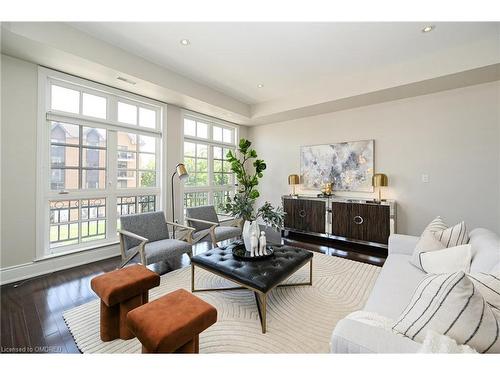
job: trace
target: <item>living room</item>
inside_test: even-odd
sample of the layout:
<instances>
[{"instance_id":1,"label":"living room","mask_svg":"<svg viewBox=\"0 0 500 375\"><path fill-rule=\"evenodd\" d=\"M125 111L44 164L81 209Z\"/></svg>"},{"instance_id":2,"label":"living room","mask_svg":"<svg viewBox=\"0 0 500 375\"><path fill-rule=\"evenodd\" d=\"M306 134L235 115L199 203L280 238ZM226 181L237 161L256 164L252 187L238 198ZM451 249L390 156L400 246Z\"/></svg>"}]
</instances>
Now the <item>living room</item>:
<instances>
[{"instance_id":1,"label":"living room","mask_svg":"<svg viewBox=\"0 0 500 375\"><path fill-rule=\"evenodd\" d=\"M122 357L134 368L134 354L157 353L183 367L190 357L201 366L213 356L178 356L174 354L247 354L279 368L282 353L304 370L311 354L327 354L326 366L341 363L348 368L358 359L370 368L366 354L455 353L465 360L462 370L494 356L467 355L500 352L500 22L486 5L457 6L446 18L435 4L425 14L391 13L368 6L358 18L356 5L343 5L344 19L330 18L297 5L293 16L279 16L279 4L270 3L266 17L230 7L222 14L201 4L191 19L153 19L139 16L106 14L74 16L63 9L58 17L47 16L48 9L29 16L22 7L1 18L1 289L1 354L15 366L21 353L46 353L58 364L57 354L130 354ZM228 356L233 364L247 357ZM180 15L188 5L178 4Z\"/></svg>"}]
</instances>

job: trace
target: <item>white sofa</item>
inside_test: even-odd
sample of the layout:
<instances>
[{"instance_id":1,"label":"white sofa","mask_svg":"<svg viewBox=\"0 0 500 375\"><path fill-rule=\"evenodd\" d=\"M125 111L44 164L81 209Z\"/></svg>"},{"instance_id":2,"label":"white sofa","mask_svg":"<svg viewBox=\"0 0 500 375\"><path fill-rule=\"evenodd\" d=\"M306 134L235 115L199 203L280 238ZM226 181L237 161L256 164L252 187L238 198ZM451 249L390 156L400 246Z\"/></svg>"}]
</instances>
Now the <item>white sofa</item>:
<instances>
[{"instance_id":1,"label":"white sofa","mask_svg":"<svg viewBox=\"0 0 500 375\"><path fill-rule=\"evenodd\" d=\"M391 319L396 319L408 304L418 283L424 278L425 273L409 263L412 254L419 237L395 234L390 236L389 243L388 257L382 269L366 304L363 310L376 313ZM332 353L411 353L418 352L421 344L386 330L349 319L342 319L337 324L332 334L330 346ZM470 232L470 241L473 251L473 257L471 265L471 273L478 272L490 272L499 268L500 258L500 237L487 229L477 228Z\"/></svg>"}]
</instances>

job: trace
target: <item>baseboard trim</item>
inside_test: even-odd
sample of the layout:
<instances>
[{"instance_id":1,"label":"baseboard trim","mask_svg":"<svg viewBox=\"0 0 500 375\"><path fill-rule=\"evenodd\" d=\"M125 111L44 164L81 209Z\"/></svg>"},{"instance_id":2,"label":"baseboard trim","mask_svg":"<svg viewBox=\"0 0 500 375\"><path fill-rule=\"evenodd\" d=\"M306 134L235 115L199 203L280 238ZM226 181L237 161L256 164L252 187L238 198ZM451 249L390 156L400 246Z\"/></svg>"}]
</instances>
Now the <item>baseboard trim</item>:
<instances>
[{"instance_id":1,"label":"baseboard trim","mask_svg":"<svg viewBox=\"0 0 500 375\"><path fill-rule=\"evenodd\" d=\"M111 245L100 248L53 258L48 258L10 267L0 269L0 285L3 285L35 277L61 270L70 268L121 255L118 245Z\"/></svg>"}]
</instances>

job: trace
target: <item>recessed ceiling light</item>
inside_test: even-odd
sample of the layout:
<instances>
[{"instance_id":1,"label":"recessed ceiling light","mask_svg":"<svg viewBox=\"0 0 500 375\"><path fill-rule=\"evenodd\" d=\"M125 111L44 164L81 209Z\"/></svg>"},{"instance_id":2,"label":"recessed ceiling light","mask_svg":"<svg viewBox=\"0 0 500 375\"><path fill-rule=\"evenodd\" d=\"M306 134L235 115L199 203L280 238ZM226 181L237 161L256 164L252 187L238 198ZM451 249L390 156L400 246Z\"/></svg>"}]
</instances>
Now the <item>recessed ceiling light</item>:
<instances>
[{"instance_id":1,"label":"recessed ceiling light","mask_svg":"<svg viewBox=\"0 0 500 375\"><path fill-rule=\"evenodd\" d=\"M180 44L184 46L188 46L190 43L191 42L187 39L181 39L180 42Z\"/></svg>"},{"instance_id":2,"label":"recessed ceiling light","mask_svg":"<svg viewBox=\"0 0 500 375\"><path fill-rule=\"evenodd\" d=\"M429 26L425 26L422 30L423 33L428 33L434 30L435 28L435 26L433 25L427 25Z\"/></svg>"},{"instance_id":3,"label":"recessed ceiling light","mask_svg":"<svg viewBox=\"0 0 500 375\"><path fill-rule=\"evenodd\" d=\"M264 86L265 85L261 83L256 86L259 88L263 88Z\"/></svg>"}]
</instances>

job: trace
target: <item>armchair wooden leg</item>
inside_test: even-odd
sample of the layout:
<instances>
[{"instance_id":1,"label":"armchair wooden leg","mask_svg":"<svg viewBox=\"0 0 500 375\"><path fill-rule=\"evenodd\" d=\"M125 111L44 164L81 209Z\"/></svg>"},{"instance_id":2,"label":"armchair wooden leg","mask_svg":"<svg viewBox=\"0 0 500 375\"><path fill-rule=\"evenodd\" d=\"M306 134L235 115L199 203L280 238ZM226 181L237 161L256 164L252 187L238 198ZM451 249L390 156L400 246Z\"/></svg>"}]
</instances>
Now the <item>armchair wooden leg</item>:
<instances>
[{"instance_id":1,"label":"armchair wooden leg","mask_svg":"<svg viewBox=\"0 0 500 375\"><path fill-rule=\"evenodd\" d=\"M137 255L139 251L138 250L131 254L127 257L126 258L123 254L122 257L122 261L119 267L120 268L122 268L128 263ZM141 258L142 260L142 255Z\"/></svg>"}]
</instances>

